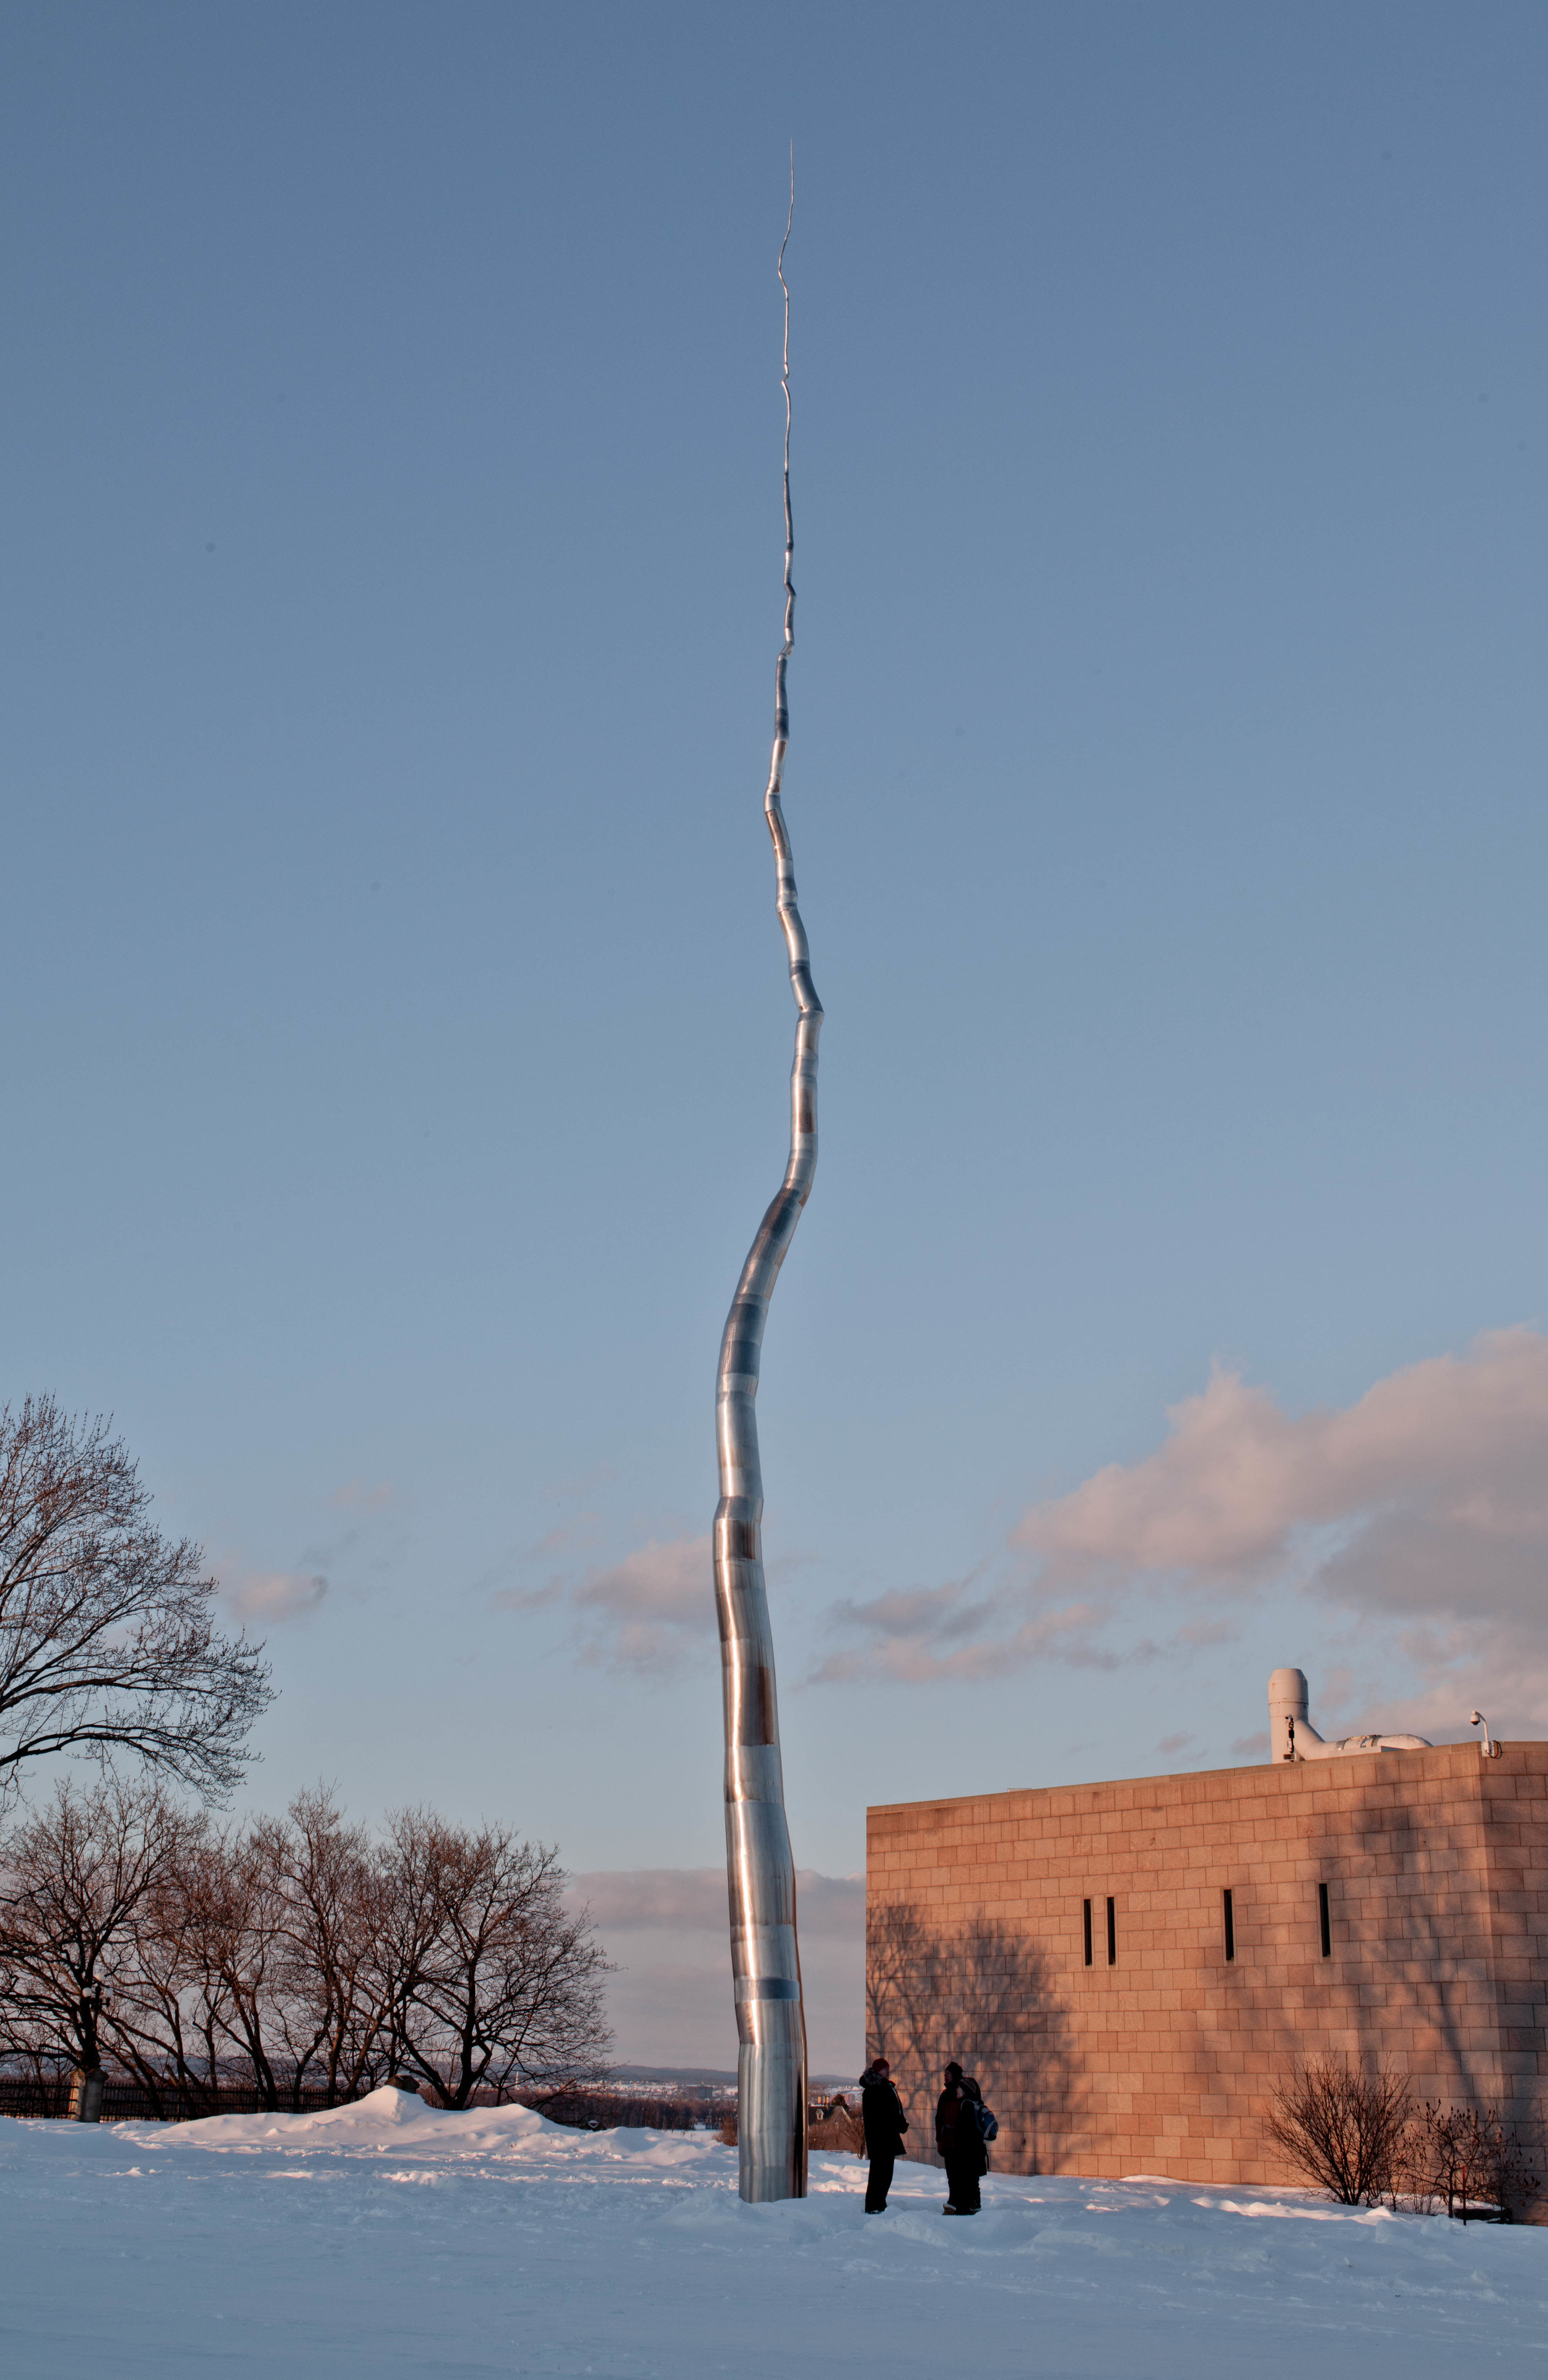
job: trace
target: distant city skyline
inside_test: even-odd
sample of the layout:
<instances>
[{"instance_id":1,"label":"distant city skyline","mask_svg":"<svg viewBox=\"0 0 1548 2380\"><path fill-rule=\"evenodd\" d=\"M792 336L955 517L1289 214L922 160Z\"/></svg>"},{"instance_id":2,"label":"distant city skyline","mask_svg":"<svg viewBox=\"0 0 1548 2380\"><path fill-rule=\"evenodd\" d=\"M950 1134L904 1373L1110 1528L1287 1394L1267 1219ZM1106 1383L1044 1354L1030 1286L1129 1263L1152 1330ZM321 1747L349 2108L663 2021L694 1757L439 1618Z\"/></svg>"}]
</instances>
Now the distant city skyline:
<instances>
[{"instance_id":1,"label":"distant city skyline","mask_svg":"<svg viewBox=\"0 0 1548 2380\"><path fill-rule=\"evenodd\" d=\"M1377 1722L1455 1740L1476 1703L1503 1736L1548 1731L1543 943L1544 18L1527 6L844 8L601 8L103 6L12 7L0 34L6 209L6 1036L11 1100L2 1390L114 1415L168 1531L198 1538L279 1684L244 1806L275 1809L321 1775L367 1820L408 1801L512 1822L607 1891L632 2062L725 2064L711 1900L722 1855L720 1712L709 1559L717 1337L743 1253L783 1161L792 1012L760 809L780 608L778 238L793 136L800 187L790 259L798 620L786 802L824 1008L822 1163L771 1320L760 1407L790 1828L809 1888L814 2066L847 2069L865 1804L1260 1758L1269 1670L1302 1667L1324 1733Z\"/></svg>"}]
</instances>

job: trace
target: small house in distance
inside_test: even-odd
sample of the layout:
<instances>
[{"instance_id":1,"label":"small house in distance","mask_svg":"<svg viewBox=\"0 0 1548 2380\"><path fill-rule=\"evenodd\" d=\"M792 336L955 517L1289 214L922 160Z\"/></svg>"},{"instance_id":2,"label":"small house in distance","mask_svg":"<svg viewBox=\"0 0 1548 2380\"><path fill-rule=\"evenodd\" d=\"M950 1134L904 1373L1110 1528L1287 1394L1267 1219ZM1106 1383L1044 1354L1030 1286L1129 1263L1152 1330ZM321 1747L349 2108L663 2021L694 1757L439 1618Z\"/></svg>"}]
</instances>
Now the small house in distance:
<instances>
[{"instance_id":1,"label":"small house in distance","mask_svg":"<svg viewBox=\"0 0 1548 2380\"><path fill-rule=\"evenodd\" d=\"M1271 2091L1299 2057L1331 2054L1405 2074L1416 2099L1493 2106L1542 2140L1548 2094L1548 1742L1427 1746L1418 1738L1371 1737L1326 1745L1310 1727L1301 1672L1281 1670L1271 1682L1272 1755L1266 1766L875 1807L868 1812L867 2049L889 2057L910 2119L909 2154L930 2155L941 2067L954 2056L977 2074L1001 2124L992 2163L1001 2171L1161 2176L1210 2184L1278 2184L1298 2180L1263 2130Z\"/></svg>"}]
</instances>

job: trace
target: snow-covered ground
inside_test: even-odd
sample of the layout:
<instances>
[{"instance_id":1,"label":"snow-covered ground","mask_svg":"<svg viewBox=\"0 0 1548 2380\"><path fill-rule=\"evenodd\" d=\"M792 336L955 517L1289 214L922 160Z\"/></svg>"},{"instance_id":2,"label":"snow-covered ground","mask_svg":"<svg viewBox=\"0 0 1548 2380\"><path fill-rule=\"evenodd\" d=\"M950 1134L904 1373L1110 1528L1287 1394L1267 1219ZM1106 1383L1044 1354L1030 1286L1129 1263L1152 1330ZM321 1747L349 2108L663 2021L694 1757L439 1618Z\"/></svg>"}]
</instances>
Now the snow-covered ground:
<instances>
[{"instance_id":1,"label":"snow-covered ground","mask_svg":"<svg viewBox=\"0 0 1548 2380\"><path fill-rule=\"evenodd\" d=\"M706 2134L566 2131L518 2107L449 2116L386 2089L356 2107L305 2118L225 2117L184 2126L0 2121L0 2371L13 2380L140 2380L147 2374L569 2374L800 2380L802 2375L1102 2375L1102 2380L1366 2379L1548 2369L1548 2232L1340 2210L1297 2192L1224 2192L1154 2180L1108 2183L991 2177L977 2221L943 2219L939 2174L905 2164L886 2216L862 2215L863 2169L852 2157L815 2157L806 2202L748 2209L736 2197L735 2155Z\"/></svg>"}]
</instances>

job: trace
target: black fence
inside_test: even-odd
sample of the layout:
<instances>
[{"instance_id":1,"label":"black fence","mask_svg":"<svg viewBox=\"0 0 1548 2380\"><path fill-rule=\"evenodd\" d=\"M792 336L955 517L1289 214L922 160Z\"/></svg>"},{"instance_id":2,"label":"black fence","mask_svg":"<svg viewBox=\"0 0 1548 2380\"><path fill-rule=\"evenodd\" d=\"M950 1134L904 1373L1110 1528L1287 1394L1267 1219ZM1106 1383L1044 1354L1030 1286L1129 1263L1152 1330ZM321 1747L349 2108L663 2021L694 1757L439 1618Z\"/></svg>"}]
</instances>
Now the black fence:
<instances>
[{"instance_id":1,"label":"black fence","mask_svg":"<svg viewBox=\"0 0 1548 2380\"><path fill-rule=\"evenodd\" d=\"M171 2078L153 2086L134 2079L111 2074L104 2076L102 2118L104 2122L127 2120L189 2120L216 2114L264 2112L268 2104L263 2095L252 2086L227 2084L181 2086ZM0 2117L63 2119L70 2112L71 2079L67 2070L53 2075L18 2077L0 2075ZM281 2094L281 2111L309 2113L337 2103L323 2089Z\"/></svg>"},{"instance_id":2,"label":"black fence","mask_svg":"<svg viewBox=\"0 0 1548 2380\"><path fill-rule=\"evenodd\" d=\"M572 2085L560 2089L525 2087L498 2094L486 2088L473 2094L475 2108L517 2102L564 2126L597 2131L636 2126L685 2131L721 2125L736 2109L736 2094L659 2095L587 2085ZM255 2086L225 2082L182 2084L169 2077L153 2084L111 2072L104 2076L102 2121L147 2120L188 2121L219 2114L254 2114L268 2111L270 2103ZM0 2074L0 2117L63 2119L68 2115L72 2082L68 2070L43 2075ZM311 2113L348 2102L322 2089L280 2086L277 2112Z\"/></svg>"}]
</instances>

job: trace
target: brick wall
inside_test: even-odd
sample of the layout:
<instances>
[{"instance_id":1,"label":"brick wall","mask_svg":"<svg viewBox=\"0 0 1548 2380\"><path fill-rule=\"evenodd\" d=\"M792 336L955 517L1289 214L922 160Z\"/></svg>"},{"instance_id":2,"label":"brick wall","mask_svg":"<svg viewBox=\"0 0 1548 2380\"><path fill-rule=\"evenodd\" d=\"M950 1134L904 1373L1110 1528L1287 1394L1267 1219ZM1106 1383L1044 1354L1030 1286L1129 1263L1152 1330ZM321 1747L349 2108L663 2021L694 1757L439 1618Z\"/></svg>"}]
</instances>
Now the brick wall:
<instances>
[{"instance_id":1,"label":"brick wall","mask_svg":"<svg viewBox=\"0 0 1548 2380\"><path fill-rule=\"evenodd\" d=\"M1548 1743L1515 1743L1489 1762L1473 1744L881 1807L868 1812L868 2049L888 2054L911 2119L910 2151L926 2153L942 2064L953 2055L978 2076L1002 2126L993 2160L1001 2170L1164 2175L1213 2183L1274 2183L1296 2179L1262 2131L1269 2090L1298 2054L1335 2053L1407 2074L1416 2097L1500 2104L1536 2132L1548 2110ZM1231 1891L1236 1956L1225 1958L1224 1893ZM1326 1886L1330 1955L1323 1956L1319 1886ZM1086 1964L1082 1904L1091 1901L1091 1964ZM1108 1963L1107 1901L1113 1901L1115 1958Z\"/></svg>"}]
</instances>

